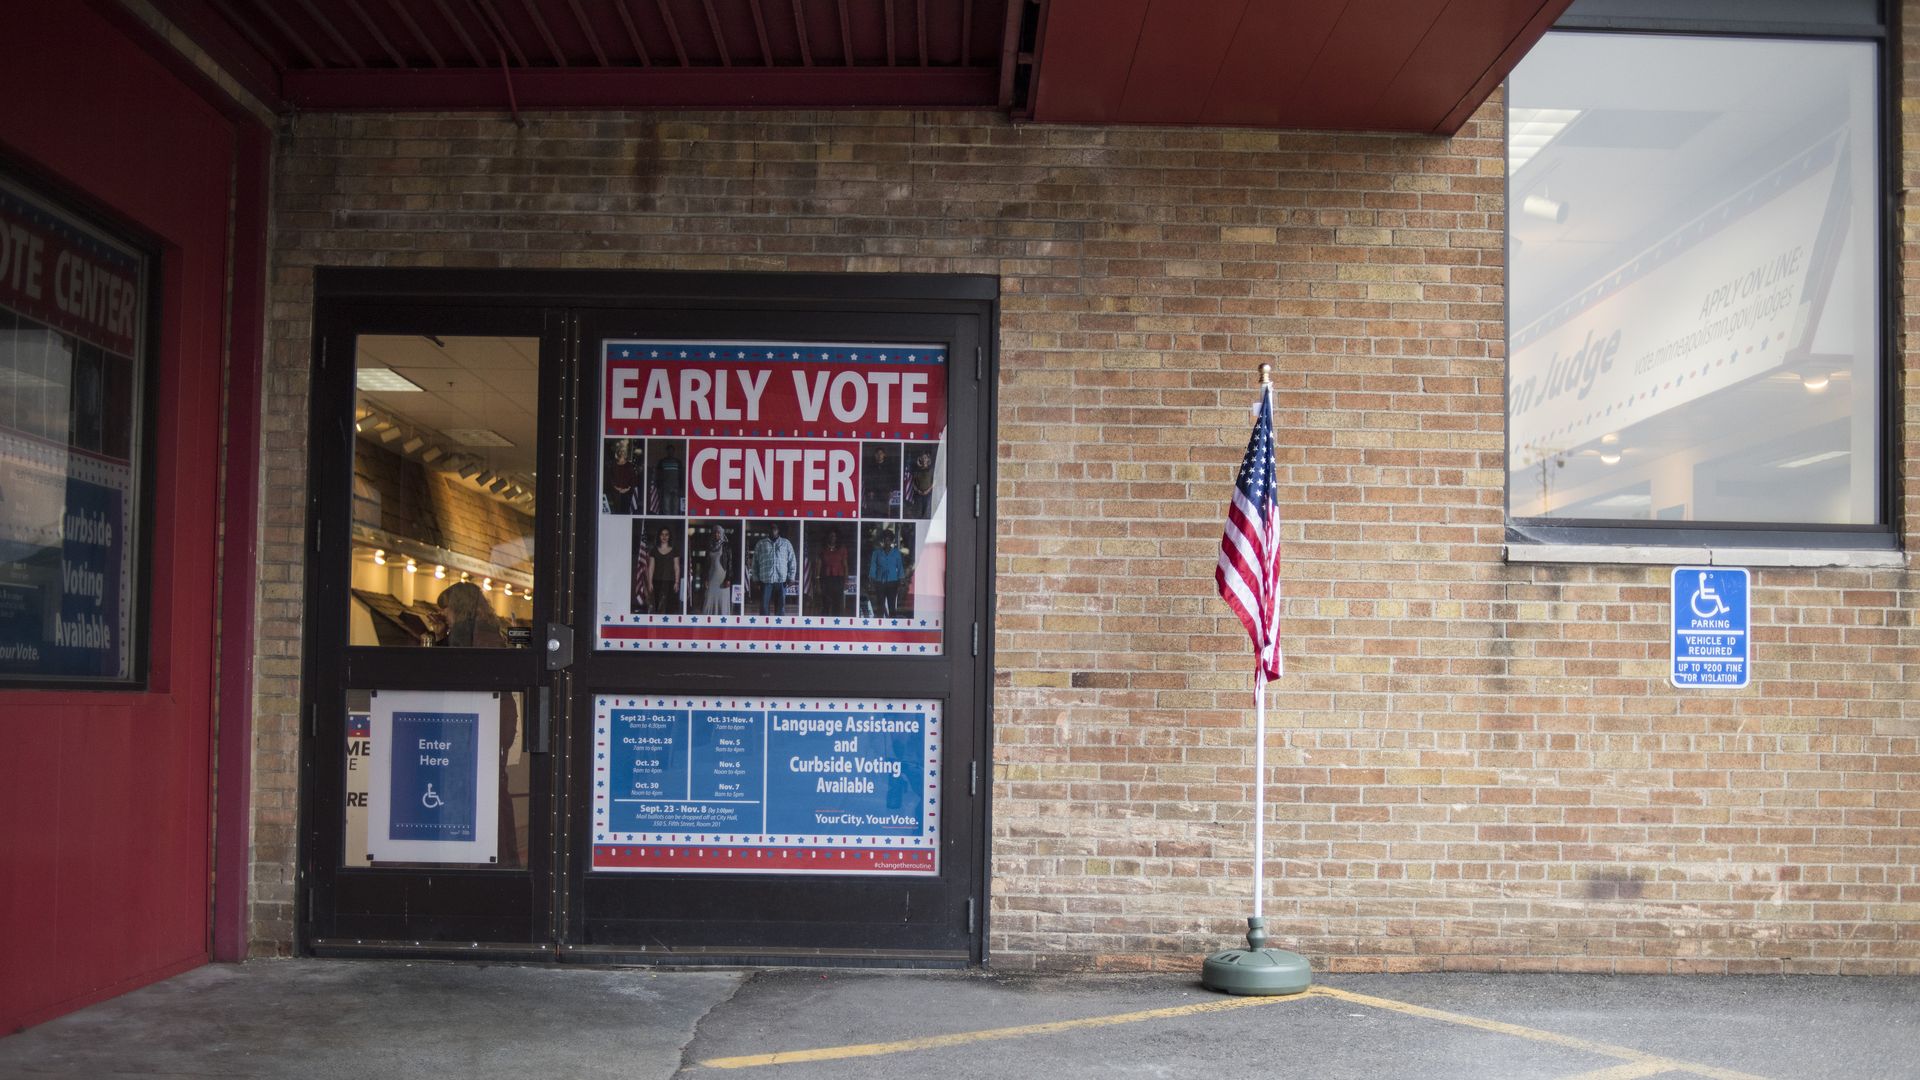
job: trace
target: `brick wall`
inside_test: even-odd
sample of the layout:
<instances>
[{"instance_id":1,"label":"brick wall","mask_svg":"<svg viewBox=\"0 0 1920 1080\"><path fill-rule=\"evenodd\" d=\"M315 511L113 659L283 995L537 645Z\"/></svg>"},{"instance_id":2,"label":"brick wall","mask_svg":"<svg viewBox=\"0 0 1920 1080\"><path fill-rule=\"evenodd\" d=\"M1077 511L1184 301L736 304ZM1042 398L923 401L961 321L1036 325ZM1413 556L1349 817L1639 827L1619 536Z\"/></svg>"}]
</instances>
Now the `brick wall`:
<instances>
[{"instance_id":1,"label":"brick wall","mask_svg":"<svg viewBox=\"0 0 1920 1080\"><path fill-rule=\"evenodd\" d=\"M999 503L990 946L996 967L1193 968L1200 953L1233 942L1247 909L1252 685L1244 636L1211 591L1224 497L1246 437L1255 364L1274 361L1285 506L1288 674L1272 693L1268 913L1277 937L1329 969L1920 972L1920 705L1903 679L1920 660L1912 581L1897 571L1762 569L1755 573L1756 686L1734 695L1677 694L1664 683L1665 567L1512 566L1502 560L1502 152L1497 101L1454 138L1016 126L988 114L768 113L580 118L298 117L280 145L267 445L255 942L260 952L288 949L304 440L313 265L984 272L1001 279Z\"/></svg>"}]
</instances>

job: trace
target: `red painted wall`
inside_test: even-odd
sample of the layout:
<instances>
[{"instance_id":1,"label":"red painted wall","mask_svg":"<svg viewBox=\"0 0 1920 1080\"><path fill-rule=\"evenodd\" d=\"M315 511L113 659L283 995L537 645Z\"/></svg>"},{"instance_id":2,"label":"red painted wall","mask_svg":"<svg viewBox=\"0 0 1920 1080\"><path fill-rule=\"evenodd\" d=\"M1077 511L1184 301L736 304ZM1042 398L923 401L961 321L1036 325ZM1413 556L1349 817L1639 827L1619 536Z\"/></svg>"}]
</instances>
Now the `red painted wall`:
<instances>
[{"instance_id":1,"label":"red painted wall","mask_svg":"<svg viewBox=\"0 0 1920 1080\"><path fill-rule=\"evenodd\" d=\"M99 15L80 3L0 5L0 148L160 240L163 284L153 467L149 688L138 693L0 692L0 744L8 747L6 776L0 780L0 1034L206 962L208 955L216 581L217 477L229 180L235 145L235 126Z\"/></svg>"}]
</instances>

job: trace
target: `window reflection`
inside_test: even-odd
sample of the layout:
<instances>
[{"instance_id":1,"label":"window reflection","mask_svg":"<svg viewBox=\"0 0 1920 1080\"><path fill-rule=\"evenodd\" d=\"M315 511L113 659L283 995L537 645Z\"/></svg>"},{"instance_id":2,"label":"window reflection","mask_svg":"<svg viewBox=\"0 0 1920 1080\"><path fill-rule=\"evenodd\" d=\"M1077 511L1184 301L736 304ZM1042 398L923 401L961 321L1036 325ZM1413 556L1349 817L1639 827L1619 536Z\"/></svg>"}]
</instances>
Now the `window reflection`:
<instances>
[{"instance_id":1,"label":"window reflection","mask_svg":"<svg viewBox=\"0 0 1920 1080\"><path fill-rule=\"evenodd\" d=\"M421 335L364 335L357 340L352 558L349 639L351 645L485 647L527 645L532 616L533 524L536 454L537 340L528 338L445 337Z\"/></svg>"},{"instance_id":2,"label":"window reflection","mask_svg":"<svg viewBox=\"0 0 1920 1080\"><path fill-rule=\"evenodd\" d=\"M1871 43L1555 32L1516 68L1509 89L1509 511L1513 517L1846 525L1876 523L1879 513L1878 96Z\"/></svg>"}]
</instances>

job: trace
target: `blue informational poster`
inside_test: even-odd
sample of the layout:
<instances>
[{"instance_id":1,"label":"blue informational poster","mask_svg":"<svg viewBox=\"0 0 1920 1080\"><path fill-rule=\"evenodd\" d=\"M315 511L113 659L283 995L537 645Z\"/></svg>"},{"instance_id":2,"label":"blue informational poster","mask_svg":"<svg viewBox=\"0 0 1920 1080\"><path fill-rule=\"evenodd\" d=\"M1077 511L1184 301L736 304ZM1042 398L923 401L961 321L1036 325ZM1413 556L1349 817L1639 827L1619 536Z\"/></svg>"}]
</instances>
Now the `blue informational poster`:
<instances>
[{"instance_id":1,"label":"blue informational poster","mask_svg":"<svg viewBox=\"0 0 1920 1080\"><path fill-rule=\"evenodd\" d=\"M938 873L940 712L936 701L600 696L595 707L594 870L637 872L930 874Z\"/></svg>"},{"instance_id":2,"label":"blue informational poster","mask_svg":"<svg viewBox=\"0 0 1920 1080\"><path fill-rule=\"evenodd\" d=\"M1750 575L1745 567L1676 567L1672 574L1672 667L1669 678L1674 687L1732 689L1745 688L1750 682Z\"/></svg>"},{"instance_id":3,"label":"blue informational poster","mask_svg":"<svg viewBox=\"0 0 1920 1080\"><path fill-rule=\"evenodd\" d=\"M388 839L399 840L473 841L476 830L479 714L469 712L411 711L393 713L390 729L394 747L389 779Z\"/></svg>"},{"instance_id":4,"label":"blue informational poster","mask_svg":"<svg viewBox=\"0 0 1920 1080\"><path fill-rule=\"evenodd\" d=\"M499 694L490 692L373 691L368 722L371 746L367 792L367 854L372 861L495 864L498 855L499 737L503 705Z\"/></svg>"}]
</instances>

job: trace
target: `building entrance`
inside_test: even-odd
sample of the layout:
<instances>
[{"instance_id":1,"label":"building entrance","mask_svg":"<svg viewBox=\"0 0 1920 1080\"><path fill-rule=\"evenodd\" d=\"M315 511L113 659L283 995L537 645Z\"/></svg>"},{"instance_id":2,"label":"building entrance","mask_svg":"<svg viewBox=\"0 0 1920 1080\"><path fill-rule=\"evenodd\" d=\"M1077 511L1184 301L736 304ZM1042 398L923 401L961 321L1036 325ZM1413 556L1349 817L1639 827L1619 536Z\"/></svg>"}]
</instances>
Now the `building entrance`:
<instances>
[{"instance_id":1,"label":"building entrance","mask_svg":"<svg viewBox=\"0 0 1920 1080\"><path fill-rule=\"evenodd\" d=\"M987 738L991 283L968 278L323 273L316 326L306 694L311 721L303 752L304 945L316 954L482 953L594 960L745 962L803 957L961 964L982 961Z\"/></svg>"}]
</instances>

